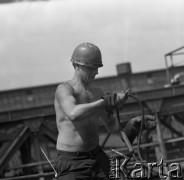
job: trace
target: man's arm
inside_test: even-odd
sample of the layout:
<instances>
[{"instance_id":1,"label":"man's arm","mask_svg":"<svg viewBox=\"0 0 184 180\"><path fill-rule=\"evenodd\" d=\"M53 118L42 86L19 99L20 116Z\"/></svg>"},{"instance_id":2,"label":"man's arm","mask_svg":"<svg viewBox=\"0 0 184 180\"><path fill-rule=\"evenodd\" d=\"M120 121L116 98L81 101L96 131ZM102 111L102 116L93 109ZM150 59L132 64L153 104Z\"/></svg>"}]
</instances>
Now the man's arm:
<instances>
[{"instance_id":1,"label":"man's arm","mask_svg":"<svg viewBox=\"0 0 184 180\"><path fill-rule=\"evenodd\" d=\"M63 111L68 118L72 121L80 120L95 114L104 109L105 105L105 103L103 99L100 99L94 102L82 104L77 104L74 96L74 92L73 87L67 84L62 84L60 85L59 85L56 91L56 98Z\"/></svg>"}]
</instances>

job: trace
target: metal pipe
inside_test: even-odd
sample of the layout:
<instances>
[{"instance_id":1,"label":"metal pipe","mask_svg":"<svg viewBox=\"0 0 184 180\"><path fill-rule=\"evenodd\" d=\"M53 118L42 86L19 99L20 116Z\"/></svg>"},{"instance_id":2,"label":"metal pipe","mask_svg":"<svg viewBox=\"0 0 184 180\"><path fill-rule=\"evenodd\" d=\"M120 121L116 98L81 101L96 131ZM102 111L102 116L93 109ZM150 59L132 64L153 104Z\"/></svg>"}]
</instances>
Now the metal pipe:
<instances>
[{"instance_id":1,"label":"metal pipe","mask_svg":"<svg viewBox=\"0 0 184 180\"><path fill-rule=\"evenodd\" d=\"M167 61L167 56L165 56L165 60L166 68L166 74L168 83L170 84L170 76L169 69Z\"/></svg>"},{"instance_id":2,"label":"metal pipe","mask_svg":"<svg viewBox=\"0 0 184 180\"><path fill-rule=\"evenodd\" d=\"M111 134L110 131L105 138L105 139L101 145L101 146L103 149L105 145L109 138Z\"/></svg>"},{"instance_id":3,"label":"metal pipe","mask_svg":"<svg viewBox=\"0 0 184 180\"><path fill-rule=\"evenodd\" d=\"M42 173L30 175L18 176L16 177L2 178L0 180L20 180L25 179L36 178L41 177L52 176L52 174L54 178L54 173L53 172L51 173Z\"/></svg>"},{"instance_id":4,"label":"metal pipe","mask_svg":"<svg viewBox=\"0 0 184 180\"><path fill-rule=\"evenodd\" d=\"M39 161L41 162L37 162L25 164L17 166L17 167L9 168L6 170L11 170L24 168L37 166L40 165L47 165L48 163L48 161ZM54 163L54 160L50 161L53 163Z\"/></svg>"},{"instance_id":5,"label":"metal pipe","mask_svg":"<svg viewBox=\"0 0 184 180\"><path fill-rule=\"evenodd\" d=\"M165 143L171 143L175 142L184 141L184 137L178 137L180 138L169 139L165 140ZM143 148L149 147L152 146L158 146L159 145L158 142L154 141L155 142L141 144L140 147ZM127 147L122 147L124 148L117 148L116 150L120 151L124 151L128 150ZM135 143L133 147L135 149L137 145ZM108 150L105 151L108 152Z\"/></svg>"},{"instance_id":6,"label":"metal pipe","mask_svg":"<svg viewBox=\"0 0 184 180\"><path fill-rule=\"evenodd\" d=\"M40 153L39 144L37 136L37 133L35 133L33 137L33 142L35 153L36 159L39 161L41 161L41 157ZM41 174L43 173L43 169L42 165L38 165L38 169L40 175Z\"/></svg>"},{"instance_id":7,"label":"metal pipe","mask_svg":"<svg viewBox=\"0 0 184 180\"><path fill-rule=\"evenodd\" d=\"M11 170L24 168L37 166L40 165L46 165L50 164L46 161L39 161L41 162L37 162L21 165L13 168L9 168L6 170ZM170 143L184 141L184 137L179 137L177 138L167 139L165 140L165 144ZM153 142L149 143L145 143L140 145L141 148L144 148L152 146L158 146L158 142ZM127 147L122 147L124 148L118 148L115 150L120 151L126 151L127 149ZM107 153L112 152L109 150L104 151ZM135 148L133 149L135 149L137 145L135 143L133 147ZM54 163L55 161L56 160L51 160L51 163ZM184 162L184 157L183 160Z\"/></svg>"},{"instance_id":8,"label":"metal pipe","mask_svg":"<svg viewBox=\"0 0 184 180\"><path fill-rule=\"evenodd\" d=\"M53 172L49 172L49 173L36 174L32 175L18 176L16 177L2 178L0 180L18 180L30 178L44 177L53 175L54 178L54 173ZM178 158L176 159L166 160L163 162L167 163L171 163L184 162L184 158Z\"/></svg>"},{"instance_id":9,"label":"metal pipe","mask_svg":"<svg viewBox=\"0 0 184 180\"><path fill-rule=\"evenodd\" d=\"M164 55L167 56L168 56L184 48L184 46L181 47L176 49Z\"/></svg>"},{"instance_id":10,"label":"metal pipe","mask_svg":"<svg viewBox=\"0 0 184 180\"><path fill-rule=\"evenodd\" d=\"M29 132L29 129L26 125L17 136L15 139L10 145L4 155L0 160L0 166L1 172L5 166L14 154L16 150L17 150L27 137Z\"/></svg>"}]
</instances>

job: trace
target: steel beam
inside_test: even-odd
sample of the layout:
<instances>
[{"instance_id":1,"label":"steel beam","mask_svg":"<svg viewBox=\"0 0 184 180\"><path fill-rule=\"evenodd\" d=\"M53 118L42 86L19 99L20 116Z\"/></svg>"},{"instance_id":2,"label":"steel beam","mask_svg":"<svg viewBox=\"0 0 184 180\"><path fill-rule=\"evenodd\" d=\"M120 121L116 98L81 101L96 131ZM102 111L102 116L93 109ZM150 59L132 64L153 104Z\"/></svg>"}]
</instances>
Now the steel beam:
<instances>
[{"instance_id":1,"label":"steel beam","mask_svg":"<svg viewBox=\"0 0 184 180\"><path fill-rule=\"evenodd\" d=\"M34 133L33 137L32 137L34 148L36 159L37 161L41 161L41 157L39 144L38 135L37 133ZM42 165L38 165L38 170L39 174L42 174L43 173L43 169ZM41 180L40 177L39 179Z\"/></svg>"},{"instance_id":2,"label":"steel beam","mask_svg":"<svg viewBox=\"0 0 184 180\"><path fill-rule=\"evenodd\" d=\"M1 157L0 162L0 171L4 171L3 170L8 163L11 158L12 158L14 154L19 148L25 140L30 134L29 128L26 126L25 126L20 133L16 136L15 140L11 143L4 154L4 155L5 156Z\"/></svg>"},{"instance_id":3,"label":"steel beam","mask_svg":"<svg viewBox=\"0 0 184 180\"><path fill-rule=\"evenodd\" d=\"M174 53L179 51L183 49L184 49L184 46L181 47L176 49L164 55L166 56L170 56L174 54Z\"/></svg>"},{"instance_id":4,"label":"steel beam","mask_svg":"<svg viewBox=\"0 0 184 180\"><path fill-rule=\"evenodd\" d=\"M163 125L173 133L180 137L184 135L183 134L175 129L174 127L168 124L168 120L167 120L169 118L172 118L172 116L168 116L168 117L166 120L164 120L161 121Z\"/></svg>"},{"instance_id":5,"label":"steel beam","mask_svg":"<svg viewBox=\"0 0 184 180\"><path fill-rule=\"evenodd\" d=\"M43 123L41 127L41 131L48 139L49 137L49 141L50 139L55 145L57 138L57 133L51 129Z\"/></svg>"},{"instance_id":6,"label":"steel beam","mask_svg":"<svg viewBox=\"0 0 184 180\"><path fill-rule=\"evenodd\" d=\"M103 149L105 145L109 138L111 134L110 131L106 136L104 141L102 142L101 146Z\"/></svg>"},{"instance_id":7,"label":"steel beam","mask_svg":"<svg viewBox=\"0 0 184 180\"><path fill-rule=\"evenodd\" d=\"M43 177L52 176L50 177L54 178L54 173L53 172L50 172L46 173L42 173L29 175L19 176L16 177L2 178L0 180L17 180L32 179L37 179Z\"/></svg>"},{"instance_id":8,"label":"steel beam","mask_svg":"<svg viewBox=\"0 0 184 180\"><path fill-rule=\"evenodd\" d=\"M181 114L177 113L179 114L174 114L173 117L174 119L183 125L184 125L184 114Z\"/></svg>"},{"instance_id":9,"label":"steel beam","mask_svg":"<svg viewBox=\"0 0 184 180\"><path fill-rule=\"evenodd\" d=\"M145 111L146 113L150 113L154 110L151 110L149 106L148 108L147 102L150 102L155 103L161 100L162 100L162 103L158 115L167 115L168 113L172 114L177 113L184 112L184 86L175 86L177 87L172 87L143 92L135 93L135 96L139 99L140 99L144 106ZM53 116L54 119L55 117L55 112L53 104L49 104L46 106L41 106L36 108L26 109L19 111L12 111L8 112L0 113L0 125L2 125L6 124L10 122L19 123L27 119L31 121L33 119L39 117ZM121 112L121 117L122 115L124 119L127 119L136 115L140 115L140 111L137 102L131 99L129 99L126 105L122 111Z\"/></svg>"},{"instance_id":10,"label":"steel beam","mask_svg":"<svg viewBox=\"0 0 184 180\"><path fill-rule=\"evenodd\" d=\"M160 147L161 157L163 160L167 160L167 154L164 141L163 139L163 135L161 131L161 124L160 119L159 119L157 114L156 113L157 125L156 129L157 131L157 137L158 143Z\"/></svg>"},{"instance_id":11,"label":"steel beam","mask_svg":"<svg viewBox=\"0 0 184 180\"><path fill-rule=\"evenodd\" d=\"M171 143L175 143L177 142L184 141L184 137L178 137L180 138L165 139L164 138L164 143L166 144ZM141 144L140 147L143 148L152 147L159 146L159 144L157 140L154 141L149 143L147 143ZM126 146L121 148L116 148L117 151L127 151L128 149ZM133 144L133 149L136 150L137 146L137 144ZM106 153L111 153L111 152L110 150L106 150ZM110 146L109 148L111 149L111 148ZM112 147L112 149L113 148L115 147Z\"/></svg>"}]
</instances>

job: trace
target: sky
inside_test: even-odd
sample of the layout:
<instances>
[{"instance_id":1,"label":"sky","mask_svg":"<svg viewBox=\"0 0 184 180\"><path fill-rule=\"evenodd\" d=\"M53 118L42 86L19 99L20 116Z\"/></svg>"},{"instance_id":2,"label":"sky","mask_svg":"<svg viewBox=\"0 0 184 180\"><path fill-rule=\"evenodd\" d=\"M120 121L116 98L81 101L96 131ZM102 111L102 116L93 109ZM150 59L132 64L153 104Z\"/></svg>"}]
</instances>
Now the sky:
<instances>
[{"instance_id":1,"label":"sky","mask_svg":"<svg viewBox=\"0 0 184 180\"><path fill-rule=\"evenodd\" d=\"M166 68L164 57L165 54L184 45L184 0L85 0L47 0L49 1L20 2L4 4L0 4L0 90L4 90L58 83L72 78L74 70L70 61L73 51L78 44L85 42L90 42L95 44L101 49L104 67L100 68L98 78L117 75L116 69L116 65L122 63L131 62L132 72L139 72ZM176 57L176 64L182 64L182 57Z\"/></svg>"}]
</instances>

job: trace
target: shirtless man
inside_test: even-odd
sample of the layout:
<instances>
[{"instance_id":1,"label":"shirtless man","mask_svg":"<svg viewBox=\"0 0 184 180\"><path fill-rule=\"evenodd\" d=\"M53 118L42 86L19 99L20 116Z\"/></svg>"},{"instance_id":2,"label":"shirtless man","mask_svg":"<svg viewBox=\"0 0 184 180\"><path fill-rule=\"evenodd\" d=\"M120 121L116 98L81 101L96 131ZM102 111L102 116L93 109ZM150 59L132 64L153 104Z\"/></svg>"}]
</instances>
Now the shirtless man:
<instances>
[{"instance_id":1,"label":"shirtless man","mask_svg":"<svg viewBox=\"0 0 184 180\"><path fill-rule=\"evenodd\" d=\"M120 108L125 102L127 98L126 94L121 93L105 95L98 87L94 87L92 83L98 73L98 68L102 66L101 53L99 49L96 45L89 43L83 43L76 47L73 53L71 61L73 62L75 72L72 79L59 85L56 90L54 105L55 105L56 117L56 122L59 134L58 135L56 148L57 150L56 167L58 175L59 180L73 179L71 180L80 179L109 179L109 160L106 154L104 153L99 145L99 121L103 122L109 132L117 132L119 127L116 120L110 114L111 109L115 106Z\"/></svg>"}]
</instances>

